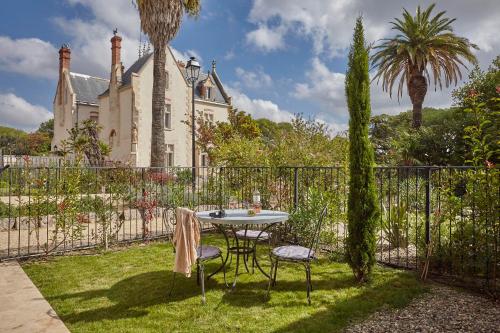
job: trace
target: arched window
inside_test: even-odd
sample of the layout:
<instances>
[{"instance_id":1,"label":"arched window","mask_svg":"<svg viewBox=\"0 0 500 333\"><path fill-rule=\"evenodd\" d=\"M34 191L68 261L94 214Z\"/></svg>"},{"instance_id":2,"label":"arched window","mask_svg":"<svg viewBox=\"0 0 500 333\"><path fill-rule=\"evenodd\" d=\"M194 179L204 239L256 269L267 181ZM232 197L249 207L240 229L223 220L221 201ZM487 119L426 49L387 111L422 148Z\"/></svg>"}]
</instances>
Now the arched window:
<instances>
[{"instance_id":1,"label":"arched window","mask_svg":"<svg viewBox=\"0 0 500 333\"><path fill-rule=\"evenodd\" d=\"M109 139L109 143L110 147L113 147L116 135L116 131L114 129L110 132Z\"/></svg>"}]
</instances>

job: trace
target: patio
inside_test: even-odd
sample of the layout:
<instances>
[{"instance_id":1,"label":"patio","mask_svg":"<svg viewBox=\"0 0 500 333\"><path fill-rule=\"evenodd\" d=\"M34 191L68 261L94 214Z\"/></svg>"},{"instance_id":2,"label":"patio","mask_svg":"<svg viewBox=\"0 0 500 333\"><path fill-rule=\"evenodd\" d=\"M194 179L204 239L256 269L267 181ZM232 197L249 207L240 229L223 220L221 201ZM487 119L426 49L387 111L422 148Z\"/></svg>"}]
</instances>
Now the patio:
<instances>
[{"instance_id":1,"label":"patio","mask_svg":"<svg viewBox=\"0 0 500 333\"><path fill-rule=\"evenodd\" d=\"M155 242L147 245L134 245L111 252L50 258L46 261L36 261L24 263L23 268L67 326L71 332L94 332L98 331L115 332L133 331L150 332L164 331L169 332L210 331L217 332L328 332L342 330L353 322L360 321L377 311L404 306L427 291L429 287L419 282L415 275L409 272L380 267L375 270L373 283L362 287L357 285L347 264L333 262L326 257L322 257L312 268L312 278L314 290L312 294L312 306L307 305L303 268L292 265L283 265L278 272L278 281L269 298L266 297L267 279L260 274L241 273L235 291L231 292L224 286L222 273L207 282L207 305L201 306L200 301L201 294L194 275L190 278L179 277L172 297L168 296L172 276L173 254L170 244L162 242ZM218 234L206 237L207 243L224 246L224 241ZM212 263L207 266L207 271L213 271L218 263ZM230 279L234 273L234 259L228 273ZM261 253L262 261L266 266L265 254Z\"/></svg>"}]
</instances>

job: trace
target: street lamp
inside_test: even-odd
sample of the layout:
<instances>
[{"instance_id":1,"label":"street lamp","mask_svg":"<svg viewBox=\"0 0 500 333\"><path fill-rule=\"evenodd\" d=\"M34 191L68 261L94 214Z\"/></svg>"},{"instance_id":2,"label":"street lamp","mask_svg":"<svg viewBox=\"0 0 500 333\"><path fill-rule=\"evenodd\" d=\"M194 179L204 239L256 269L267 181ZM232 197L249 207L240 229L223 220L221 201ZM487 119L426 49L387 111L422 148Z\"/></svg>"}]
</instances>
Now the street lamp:
<instances>
[{"instance_id":1,"label":"street lamp","mask_svg":"<svg viewBox=\"0 0 500 333\"><path fill-rule=\"evenodd\" d=\"M194 194L195 186L196 169L195 160L195 101L195 84L198 79L200 70L200 65L194 57L190 57L190 61L189 59L186 66L186 77L187 81L191 83L192 91L192 125L191 123L192 131L192 180L193 192Z\"/></svg>"}]
</instances>

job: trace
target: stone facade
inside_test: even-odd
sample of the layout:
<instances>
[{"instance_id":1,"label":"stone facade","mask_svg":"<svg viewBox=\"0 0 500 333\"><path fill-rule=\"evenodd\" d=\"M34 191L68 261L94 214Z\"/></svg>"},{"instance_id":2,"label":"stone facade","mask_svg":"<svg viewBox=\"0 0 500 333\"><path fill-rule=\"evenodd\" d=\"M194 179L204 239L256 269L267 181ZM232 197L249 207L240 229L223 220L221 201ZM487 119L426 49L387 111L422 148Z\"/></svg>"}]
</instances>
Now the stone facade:
<instances>
[{"instance_id":1,"label":"stone facade","mask_svg":"<svg viewBox=\"0 0 500 333\"><path fill-rule=\"evenodd\" d=\"M70 72L70 61L71 51L64 44L60 51L60 74L53 108L55 120L52 147L54 151L60 149L62 140L67 138L69 129L87 119L95 119L101 127L100 139L112 147L110 159L138 167L146 167L150 165L153 72L153 54L146 54L139 59L125 72L120 59L121 37L115 35L111 40L112 52L110 80ZM168 47L166 61L167 83L165 99L166 105L164 115L166 166L191 166L191 131L186 123L191 117L191 88L185 78L185 71L183 63L177 61ZM227 121L228 111L231 106L231 98L227 95L217 74L214 61L210 72L201 74L195 89L195 108L197 115L208 121L219 122ZM196 151L197 166L205 166L208 162L203 152Z\"/></svg>"}]
</instances>

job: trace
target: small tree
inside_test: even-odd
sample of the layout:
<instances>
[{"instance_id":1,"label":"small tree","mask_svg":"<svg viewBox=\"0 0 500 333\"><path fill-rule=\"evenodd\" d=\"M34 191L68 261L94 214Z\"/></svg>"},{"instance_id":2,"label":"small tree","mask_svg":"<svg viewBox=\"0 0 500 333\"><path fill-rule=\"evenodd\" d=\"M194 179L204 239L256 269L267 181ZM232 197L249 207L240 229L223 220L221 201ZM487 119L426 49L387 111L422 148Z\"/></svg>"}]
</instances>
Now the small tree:
<instances>
[{"instance_id":1,"label":"small tree","mask_svg":"<svg viewBox=\"0 0 500 333\"><path fill-rule=\"evenodd\" d=\"M348 108L350 116L349 127L349 164L350 172L348 206L348 222L347 259L358 281L363 282L369 279L372 268L376 260L375 255L376 240L375 235L376 222L379 215L379 209L377 204L374 174L374 155L368 134L368 128L371 110L370 105L370 81L368 71L368 50L365 44L362 20L360 16L357 20L349 56L348 68L345 85Z\"/></svg>"}]
</instances>

